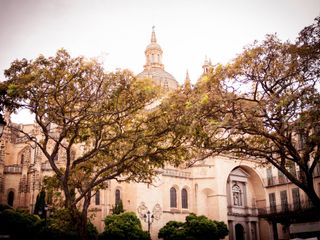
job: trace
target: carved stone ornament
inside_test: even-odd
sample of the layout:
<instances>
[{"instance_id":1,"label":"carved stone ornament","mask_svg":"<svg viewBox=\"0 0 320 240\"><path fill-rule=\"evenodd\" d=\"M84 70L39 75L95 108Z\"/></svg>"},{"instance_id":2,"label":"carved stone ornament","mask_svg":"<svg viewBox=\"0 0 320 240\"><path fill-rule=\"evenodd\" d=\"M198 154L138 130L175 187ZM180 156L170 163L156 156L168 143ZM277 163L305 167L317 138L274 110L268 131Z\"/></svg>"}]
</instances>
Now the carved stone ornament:
<instances>
[{"instance_id":1,"label":"carved stone ornament","mask_svg":"<svg viewBox=\"0 0 320 240\"><path fill-rule=\"evenodd\" d=\"M147 213L148 209L144 202L141 202L137 210L140 218L144 218L144 217Z\"/></svg>"},{"instance_id":2,"label":"carved stone ornament","mask_svg":"<svg viewBox=\"0 0 320 240\"><path fill-rule=\"evenodd\" d=\"M157 203L154 207L152 211L153 215L155 220L159 220L161 217L162 212L162 208L161 208L160 204Z\"/></svg>"}]
</instances>

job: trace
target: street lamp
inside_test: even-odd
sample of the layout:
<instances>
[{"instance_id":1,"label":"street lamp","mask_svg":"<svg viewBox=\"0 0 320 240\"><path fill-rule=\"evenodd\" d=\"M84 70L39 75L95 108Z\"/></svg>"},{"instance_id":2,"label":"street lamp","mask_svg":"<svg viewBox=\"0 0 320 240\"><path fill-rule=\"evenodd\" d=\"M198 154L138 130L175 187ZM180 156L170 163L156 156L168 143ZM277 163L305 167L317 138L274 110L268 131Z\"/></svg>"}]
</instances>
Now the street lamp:
<instances>
[{"instance_id":1,"label":"street lamp","mask_svg":"<svg viewBox=\"0 0 320 240\"><path fill-rule=\"evenodd\" d=\"M46 228L47 226L47 212L49 208L47 204L45 204L44 209L45 225Z\"/></svg>"},{"instance_id":2,"label":"street lamp","mask_svg":"<svg viewBox=\"0 0 320 240\"><path fill-rule=\"evenodd\" d=\"M148 209L147 214L144 214L143 219L144 217L144 221L148 224L148 232L150 235L150 227L154 220L154 218L153 213L152 215Z\"/></svg>"},{"instance_id":3,"label":"street lamp","mask_svg":"<svg viewBox=\"0 0 320 240\"><path fill-rule=\"evenodd\" d=\"M0 138L2 136L4 128L6 125L6 123L3 118L2 114L0 114Z\"/></svg>"}]
</instances>

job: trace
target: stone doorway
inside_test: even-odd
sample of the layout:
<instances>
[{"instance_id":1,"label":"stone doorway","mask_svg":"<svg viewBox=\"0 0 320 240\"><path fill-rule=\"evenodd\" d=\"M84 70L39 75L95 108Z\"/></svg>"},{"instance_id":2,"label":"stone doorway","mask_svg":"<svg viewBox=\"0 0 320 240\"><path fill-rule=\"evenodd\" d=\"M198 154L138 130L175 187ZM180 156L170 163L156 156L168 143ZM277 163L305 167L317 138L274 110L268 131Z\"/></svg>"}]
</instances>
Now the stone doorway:
<instances>
[{"instance_id":1,"label":"stone doorway","mask_svg":"<svg viewBox=\"0 0 320 240\"><path fill-rule=\"evenodd\" d=\"M235 232L236 240L242 240L246 239L244 237L244 229L242 225L240 224L236 224L235 227Z\"/></svg>"}]
</instances>

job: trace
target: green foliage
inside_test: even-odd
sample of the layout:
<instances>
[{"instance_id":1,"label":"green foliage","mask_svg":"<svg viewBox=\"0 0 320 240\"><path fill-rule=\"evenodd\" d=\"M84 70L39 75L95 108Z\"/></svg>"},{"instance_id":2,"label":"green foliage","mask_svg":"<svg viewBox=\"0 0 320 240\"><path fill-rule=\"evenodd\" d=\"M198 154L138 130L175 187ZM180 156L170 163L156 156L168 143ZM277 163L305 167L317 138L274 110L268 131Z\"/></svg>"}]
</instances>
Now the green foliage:
<instances>
[{"instance_id":1,"label":"green foliage","mask_svg":"<svg viewBox=\"0 0 320 240\"><path fill-rule=\"evenodd\" d=\"M22 211L16 210L8 206L4 205L0 205L0 235L9 237L9 239L25 239L38 240L42 239L51 240L80 240L81 238L75 226L71 220L71 215L69 211L65 209L62 209L57 211L47 219L47 223L44 219L40 219L38 215L33 215ZM88 239L93 240L97 238L98 233L96 229L93 224L89 222L88 225Z\"/></svg>"},{"instance_id":2,"label":"green foliage","mask_svg":"<svg viewBox=\"0 0 320 240\"><path fill-rule=\"evenodd\" d=\"M226 224L217 221L211 220L204 216L196 216L195 214L191 214L186 217L186 222L169 221L163 228L161 228L158 234L158 237L167 240L211 240L209 239L215 240L222 239L228 235L228 230Z\"/></svg>"},{"instance_id":3,"label":"green foliage","mask_svg":"<svg viewBox=\"0 0 320 240\"><path fill-rule=\"evenodd\" d=\"M217 233L217 227L215 223L211 220L204 216L197 216L193 214L188 215L186 218L185 228L187 236L191 239L197 239L201 240L210 239L217 239L218 234Z\"/></svg>"},{"instance_id":4,"label":"green foliage","mask_svg":"<svg viewBox=\"0 0 320 240\"><path fill-rule=\"evenodd\" d=\"M59 209L54 212L47 220L47 227L41 232L41 236L43 239L52 240L58 239L73 240L80 240L82 236L80 236L77 228L72 219L73 217L71 213L68 209ZM89 240L93 240L97 238L98 232L95 226L90 222L88 222L87 229L88 234L88 238Z\"/></svg>"},{"instance_id":5,"label":"green foliage","mask_svg":"<svg viewBox=\"0 0 320 240\"><path fill-rule=\"evenodd\" d=\"M53 209L63 207L63 203L64 199L62 194L63 188L60 181L59 180L56 175L52 175L54 176L44 176L43 181L43 187L46 191L47 204Z\"/></svg>"},{"instance_id":6,"label":"green foliage","mask_svg":"<svg viewBox=\"0 0 320 240\"><path fill-rule=\"evenodd\" d=\"M179 240L186 239L186 232L184 226L186 225L182 222L172 221L168 221L166 225L159 230L158 236L159 238L163 238L165 240Z\"/></svg>"},{"instance_id":7,"label":"green foliage","mask_svg":"<svg viewBox=\"0 0 320 240\"><path fill-rule=\"evenodd\" d=\"M116 215L110 215L105 218L105 228L104 232L99 235L99 240L149 240L150 238L149 234L142 230L141 223L137 216L132 212L127 212Z\"/></svg>"},{"instance_id":8,"label":"green foliage","mask_svg":"<svg viewBox=\"0 0 320 240\"><path fill-rule=\"evenodd\" d=\"M76 227L72 220L72 215L69 209L64 208L62 209L56 210L48 219L48 228L56 231L67 232L74 232L76 231Z\"/></svg>"},{"instance_id":9,"label":"green foliage","mask_svg":"<svg viewBox=\"0 0 320 240\"><path fill-rule=\"evenodd\" d=\"M303 29L300 33L295 43L283 42L275 35L267 35L265 40L260 42L256 41L251 45L246 47L243 52L227 65L213 68L211 72L195 85L194 89L187 95L189 108L182 113L192 118L189 131L184 131L192 136L192 144L207 151L207 155L226 154L240 158L254 158L262 164L272 164L278 169L293 183L305 192L316 207L320 208L320 199L315 190L314 177L315 170L320 162L320 100L319 84L320 74L319 66L320 62L320 17L318 17L313 24ZM294 166L294 171L289 170L287 166ZM185 103L180 103L180 108L183 109Z\"/></svg>"},{"instance_id":10,"label":"green foliage","mask_svg":"<svg viewBox=\"0 0 320 240\"><path fill-rule=\"evenodd\" d=\"M122 199L121 201L120 199L119 203L116 203L112 210L112 214L120 214L124 212L123 205Z\"/></svg>"},{"instance_id":11,"label":"green foliage","mask_svg":"<svg viewBox=\"0 0 320 240\"><path fill-rule=\"evenodd\" d=\"M220 221L214 221L215 225L216 223L217 229L217 235L218 239L224 239L229 233L228 227L227 226L224 222Z\"/></svg>"},{"instance_id":12,"label":"green foliage","mask_svg":"<svg viewBox=\"0 0 320 240\"><path fill-rule=\"evenodd\" d=\"M0 235L7 236L11 239L40 239L38 235L42 228L43 227L43 223L38 216L34 215L21 211L16 210L7 206L0 205Z\"/></svg>"}]
</instances>

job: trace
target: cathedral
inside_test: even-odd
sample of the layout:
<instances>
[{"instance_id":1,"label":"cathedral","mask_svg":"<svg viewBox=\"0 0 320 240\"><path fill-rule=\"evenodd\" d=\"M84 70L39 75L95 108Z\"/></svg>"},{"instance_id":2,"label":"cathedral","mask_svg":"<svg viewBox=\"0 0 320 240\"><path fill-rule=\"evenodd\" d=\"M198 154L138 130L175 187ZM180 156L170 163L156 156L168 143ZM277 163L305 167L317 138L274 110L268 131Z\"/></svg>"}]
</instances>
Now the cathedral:
<instances>
[{"instance_id":1,"label":"cathedral","mask_svg":"<svg viewBox=\"0 0 320 240\"><path fill-rule=\"evenodd\" d=\"M124 210L135 212L140 219L144 230L149 230L152 238L157 240L159 231L169 220L183 221L191 212L200 215L204 215L211 219L221 221L227 224L229 231L228 239L240 240L279 239L291 239L297 237L304 237L305 232L310 232L309 236L320 233L320 221L294 223L287 225L281 219L282 213L303 208L308 200L305 194L276 169L271 166L262 166L252 159L238 159L225 155L206 158L188 168L178 168L167 166L160 170L156 179L152 184L138 183L120 183L116 181L110 181L106 183L106 189L99 191L92 200L89 212L93 217L93 222L99 231L103 231L104 227L103 219L112 212L113 207L122 200ZM33 212L37 195L41 189L42 179L46 176L53 174L49 164L38 148L16 132L12 132L7 127L1 137L0 146L0 202L17 208L21 208ZM156 34L153 27L151 35L151 42L147 46L145 52L146 60L143 71L137 74L137 78L150 78L158 85L168 90L173 90L178 87L178 83L174 77L165 70L162 58L163 52L157 41ZM9 122L19 128L34 135L40 134L36 124L21 125ZM320 167L316 171L315 181L317 193L320 194ZM211 61L205 60L203 67L203 75L212 67ZM56 160L62 163L66 160L62 155Z\"/></svg>"}]
</instances>

